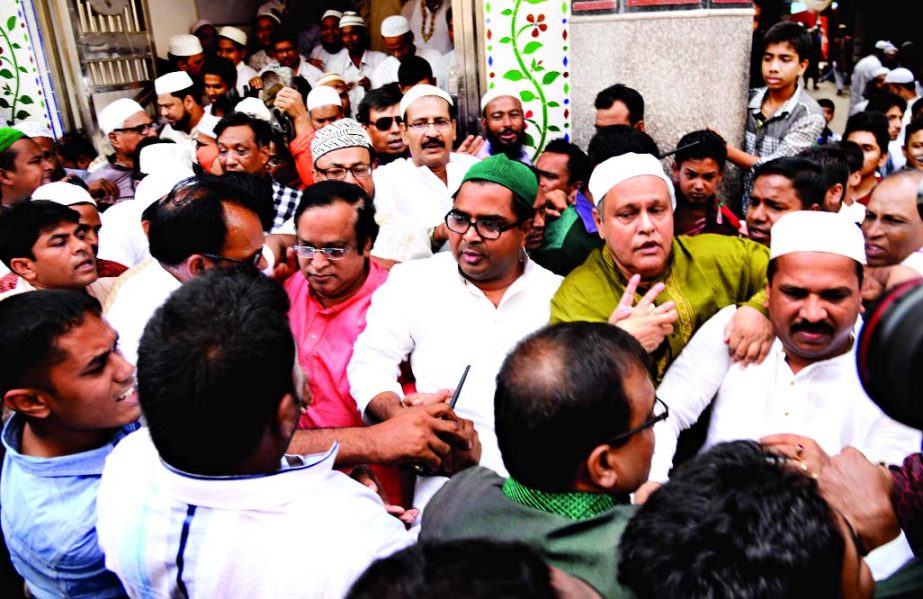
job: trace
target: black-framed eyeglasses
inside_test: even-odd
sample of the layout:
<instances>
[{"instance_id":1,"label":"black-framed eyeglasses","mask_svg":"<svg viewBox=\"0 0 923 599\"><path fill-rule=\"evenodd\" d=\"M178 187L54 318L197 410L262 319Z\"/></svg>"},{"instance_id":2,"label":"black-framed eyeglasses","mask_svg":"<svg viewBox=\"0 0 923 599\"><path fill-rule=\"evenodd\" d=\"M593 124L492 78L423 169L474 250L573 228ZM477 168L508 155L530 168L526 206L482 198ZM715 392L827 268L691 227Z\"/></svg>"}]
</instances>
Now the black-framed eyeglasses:
<instances>
[{"instance_id":1,"label":"black-framed eyeglasses","mask_svg":"<svg viewBox=\"0 0 923 599\"><path fill-rule=\"evenodd\" d=\"M262 249L249 258L243 260L216 254L204 253L200 255L215 261L226 261L242 265L253 267L257 267L263 258Z\"/></svg>"},{"instance_id":2,"label":"black-framed eyeglasses","mask_svg":"<svg viewBox=\"0 0 923 599\"><path fill-rule=\"evenodd\" d=\"M401 116L397 116L393 117L383 117L379 118L372 122L373 126L380 131L386 131L390 130L395 122L399 125L404 122Z\"/></svg>"},{"instance_id":3,"label":"black-framed eyeglasses","mask_svg":"<svg viewBox=\"0 0 923 599\"><path fill-rule=\"evenodd\" d=\"M496 240L506 231L520 226L522 222L507 223L492 219L481 219L473 222L468 215L453 210L446 214L445 221L446 225L449 230L460 235L466 234L471 227L474 227L479 236L486 240Z\"/></svg>"},{"instance_id":4,"label":"black-framed eyeglasses","mask_svg":"<svg viewBox=\"0 0 923 599\"><path fill-rule=\"evenodd\" d=\"M324 175L327 179L334 180L345 180L347 173L351 173L355 179L371 177L372 169L370 165L357 165L349 168L341 167L332 167L325 169L315 165L315 170Z\"/></svg>"},{"instance_id":5,"label":"black-framed eyeglasses","mask_svg":"<svg viewBox=\"0 0 923 599\"><path fill-rule=\"evenodd\" d=\"M343 259L349 251L353 248L353 244L349 244L344 247L326 247L318 248L306 245L294 245L294 250L299 257L311 260L315 258L318 254L322 254L326 259L334 261Z\"/></svg>"},{"instance_id":6,"label":"black-framed eyeglasses","mask_svg":"<svg viewBox=\"0 0 923 599\"><path fill-rule=\"evenodd\" d=\"M154 122L150 122L133 127L117 128L113 129L114 132L122 133L123 132L133 132L139 135L143 135L150 130L157 131L157 126Z\"/></svg>"},{"instance_id":7,"label":"black-framed eyeglasses","mask_svg":"<svg viewBox=\"0 0 923 599\"><path fill-rule=\"evenodd\" d=\"M632 436L657 424L657 423L667 419L669 415L669 409L666 403L659 398L655 396L653 415L640 425L612 437L608 439L607 444L614 445L625 441Z\"/></svg>"}]
</instances>

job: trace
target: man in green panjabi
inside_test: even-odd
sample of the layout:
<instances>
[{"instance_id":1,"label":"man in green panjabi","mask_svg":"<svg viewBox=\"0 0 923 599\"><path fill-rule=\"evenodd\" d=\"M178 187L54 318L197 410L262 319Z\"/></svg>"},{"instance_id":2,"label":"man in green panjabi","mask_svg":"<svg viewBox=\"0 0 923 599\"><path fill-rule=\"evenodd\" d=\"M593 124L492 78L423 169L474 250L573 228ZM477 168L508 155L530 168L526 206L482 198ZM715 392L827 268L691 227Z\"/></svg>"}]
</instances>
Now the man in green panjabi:
<instances>
[{"instance_id":1,"label":"man in green panjabi","mask_svg":"<svg viewBox=\"0 0 923 599\"><path fill-rule=\"evenodd\" d=\"M589 190L596 203L594 217L605 246L592 252L587 260L567 277L552 300L551 322L586 321L608 321L630 332L650 354L655 383L659 383L665 371L699 327L721 308L734 303L741 306L725 331L725 340L734 359L749 362L760 362L768 351L773 335L764 304L768 248L749 240L717 235L673 236L673 187L658 160L651 155L629 153L608 159L597 166L590 177Z\"/></svg>"}]
</instances>

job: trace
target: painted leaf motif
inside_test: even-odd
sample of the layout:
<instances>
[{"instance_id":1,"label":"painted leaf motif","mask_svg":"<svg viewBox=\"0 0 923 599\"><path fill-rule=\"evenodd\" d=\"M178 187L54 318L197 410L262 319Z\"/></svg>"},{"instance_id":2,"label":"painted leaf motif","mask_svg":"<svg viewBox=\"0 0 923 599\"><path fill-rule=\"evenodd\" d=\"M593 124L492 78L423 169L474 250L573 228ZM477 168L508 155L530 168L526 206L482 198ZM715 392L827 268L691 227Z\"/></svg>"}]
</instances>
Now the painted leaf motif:
<instances>
[{"instance_id":1,"label":"painted leaf motif","mask_svg":"<svg viewBox=\"0 0 923 599\"><path fill-rule=\"evenodd\" d=\"M524 144L528 146L535 147L536 145L534 138L529 133L525 133L524 136Z\"/></svg>"},{"instance_id":2,"label":"painted leaf motif","mask_svg":"<svg viewBox=\"0 0 923 599\"><path fill-rule=\"evenodd\" d=\"M520 96L521 100L527 102L532 101L537 99L537 96L532 92L528 90L520 91Z\"/></svg>"},{"instance_id":3,"label":"painted leaf motif","mask_svg":"<svg viewBox=\"0 0 923 599\"><path fill-rule=\"evenodd\" d=\"M23 95L19 97L19 102L22 104L26 105L33 104L34 100L29 96L27 95Z\"/></svg>"},{"instance_id":4,"label":"painted leaf motif","mask_svg":"<svg viewBox=\"0 0 923 599\"><path fill-rule=\"evenodd\" d=\"M16 22L16 16L10 16L6 24L8 30L12 32L14 30Z\"/></svg>"},{"instance_id":5,"label":"painted leaf motif","mask_svg":"<svg viewBox=\"0 0 923 599\"><path fill-rule=\"evenodd\" d=\"M555 101L552 100L547 102L546 106L550 108L557 108L561 106L559 102Z\"/></svg>"},{"instance_id":6,"label":"painted leaf motif","mask_svg":"<svg viewBox=\"0 0 923 599\"><path fill-rule=\"evenodd\" d=\"M13 42L11 45L12 48L17 50L20 49L21 49L21 45L19 43Z\"/></svg>"},{"instance_id":7,"label":"painted leaf motif","mask_svg":"<svg viewBox=\"0 0 923 599\"><path fill-rule=\"evenodd\" d=\"M522 53L528 55L526 54L531 54L543 47L543 43L536 41L530 41L523 49Z\"/></svg>"},{"instance_id":8,"label":"painted leaf motif","mask_svg":"<svg viewBox=\"0 0 923 599\"><path fill-rule=\"evenodd\" d=\"M20 72L24 73L28 73L27 69L23 66L19 66L18 69Z\"/></svg>"},{"instance_id":9,"label":"painted leaf motif","mask_svg":"<svg viewBox=\"0 0 923 599\"><path fill-rule=\"evenodd\" d=\"M0 98L0 108L9 109L11 106L8 101L4 98Z\"/></svg>"},{"instance_id":10,"label":"painted leaf motif","mask_svg":"<svg viewBox=\"0 0 923 599\"><path fill-rule=\"evenodd\" d=\"M546 73L542 79L542 84L547 85L551 83L560 76L560 72L556 71L550 71Z\"/></svg>"},{"instance_id":11,"label":"painted leaf motif","mask_svg":"<svg viewBox=\"0 0 923 599\"><path fill-rule=\"evenodd\" d=\"M512 42L512 40L509 36L505 36L500 39L499 42L504 44L508 44Z\"/></svg>"},{"instance_id":12,"label":"painted leaf motif","mask_svg":"<svg viewBox=\"0 0 923 599\"><path fill-rule=\"evenodd\" d=\"M513 69L506 72L503 76L503 78L512 81L519 81L525 78L525 77L521 71Z\"/></svg>"},{"instance_id":13,"label":"painted leaf motif","mask_svg":"<svg viewBox=\"0 0 923 599\"><path fill-rule=\"evenodd\" d=\"M513 13L512 9L504 9L501 13L502 16L511 16Z\"/></svg>"},{"instance_id":14,"label":"painted leaf motif","mask_svg":"<svg viewBox=\"0 0 923 599\"><path fill-rule=\"evenodd\" d=\"M554 125L550 125L547 127L548 131L555 132L560 132L561 130L559 126Z\"/></svg>"},{"instance_id":15,"label":"painted leaf motif","mask_svg":"<svg viewBox=\"0 0 923 599\"><path fill-rule=\"evenodd\" d=\"M525 0L530 4L531 4L535 5L544 3L547 0Z\"/></svg>"},{"instance_id":16,"label":"painted leaf motif","mask_svg":"<svg viewBox=\"0 0 923 599\"><path fill-rule=\"evenodd\" d=\"M13 74L9 69L3 68L5 69L0 69L0 77L2 77L8 79L13 79Z\"/></svg>"},{"instance_id":17,"label":"painted leaf motif","mask_svg":"<svg viewBox=\"0 0 923 599\"><path fill-rule=\"evenodd\" d=\"M21 110L16 113L15 118L18 120L23 120L27 119L31 116L30 113L24 110Z\"/></svg>"}]
</instances>

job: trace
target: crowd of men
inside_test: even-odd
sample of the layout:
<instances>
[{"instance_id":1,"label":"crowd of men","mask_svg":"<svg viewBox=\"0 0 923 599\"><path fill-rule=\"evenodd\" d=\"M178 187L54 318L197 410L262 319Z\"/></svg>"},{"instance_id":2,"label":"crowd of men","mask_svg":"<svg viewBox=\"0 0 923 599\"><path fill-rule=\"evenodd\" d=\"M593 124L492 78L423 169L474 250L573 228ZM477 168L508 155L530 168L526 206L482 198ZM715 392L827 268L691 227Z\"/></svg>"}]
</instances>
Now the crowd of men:
<instances>
[{"instance_id":1,"label":"crowd of men","mask_svg":"<svg viewBox=\"0 0 923 599\"><path fill-rule=\"evenodd\" d=\"M371 15L329 10L298 31L280 3L262 4L250 30L200 21L172 40L152 111L125 97L102 108L97 122L113 153L101 159L78 135L60 139L33 121L0 130L0 392L4 409L0 495L4 597L230 596L403 597L437 593L451 597L871 597L876 587L921 593L914 554L923 550L920 501L890 502L892 488L919 485L921 475L900 464L921 449L921 433L887 416L862 389L855 363L863 310L890 288L923 275L923 129L915 74L898 64L885 41L853 73L851 115L840 137L802 83L813 41L801 24L783 21L766 30L761 46L763 86L751 91L742 145L708 129L689 132L665 155L646 131L643 94L621 83L598 92L594 135L586 151L564 138L552 141L531 158L520 94L495 83L480 101L482 135L457 140L457 108L447 82L454 63L452 6L446 1L382 2ZM745 173L740 195L721 183L729 161Z\"/></svg>"}]
</instances>

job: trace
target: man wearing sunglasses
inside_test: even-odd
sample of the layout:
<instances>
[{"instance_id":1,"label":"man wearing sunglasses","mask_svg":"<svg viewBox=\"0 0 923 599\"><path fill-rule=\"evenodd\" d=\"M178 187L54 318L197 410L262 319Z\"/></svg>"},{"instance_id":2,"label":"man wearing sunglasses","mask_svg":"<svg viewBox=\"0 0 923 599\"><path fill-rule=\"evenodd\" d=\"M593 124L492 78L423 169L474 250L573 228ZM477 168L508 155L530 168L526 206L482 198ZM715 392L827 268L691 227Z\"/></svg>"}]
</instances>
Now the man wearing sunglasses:
<instances>
[{"instance_id":1,"label":"man wearing sunglasses","mask_svg":"<svg viewBox=\"0 0 923 599\"><path fill-rule=\"evenodd\" d=\"M404 121L400 114L400 103L403 96L395 83L371 90L366 94L358 108L357 119L367 131L371 140L376 166L383 166L401 158L409 158L409 150L401 135L401 125Z\"/></svg>"},{"instance_id":2,"label":"man wearing sunglasses","mask_svg":"<svg viewBox=\"0 0 923 599\"><path fill-rule=\"evenodd\" d=\"M497 439L509 477L482 466L467 469L448 482L427 505L420 541L458 541L476 538L521 542L532 546L552 565L591 584L604 598L625 596L615 579L618 540L634 511L628 497L647 477L654 446L653 425L668 416L667 406L656 398L646 367L647 357L642 347L625 331L604 323L576 322L545 327L519 343L503 363L498 375L494 404Z\"/></svg>"},{"instance_id":3,"label":"man wearing sunglasses","mask_svg":"<svg viewBox=\"0 0 923 599\"><path fill-rule=\"evenodd\" d=\"M140 142L145 138L158 136L157 127L143 107L132 99L122 98L106 106L99 115L99 126L115 151L106 164L91 173L87 179L87 185L102 179L110 180L119 188L119 195L116 202L134 198L135 181L132 177L135 150Z\"/></svg>"}]
</instances>

